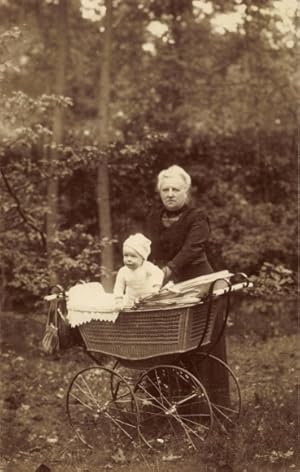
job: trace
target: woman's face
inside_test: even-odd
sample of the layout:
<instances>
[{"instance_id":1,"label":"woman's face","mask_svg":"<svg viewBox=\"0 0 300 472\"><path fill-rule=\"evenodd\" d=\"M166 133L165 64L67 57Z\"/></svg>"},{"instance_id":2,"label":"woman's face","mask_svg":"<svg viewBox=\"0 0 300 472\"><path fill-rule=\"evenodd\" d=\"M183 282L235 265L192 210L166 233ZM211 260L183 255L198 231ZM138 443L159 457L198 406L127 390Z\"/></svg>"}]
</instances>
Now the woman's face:
<instances>
[{"instance_id":1,"label":"woman's face","mask_svg":"<svg viewBox=\"0 0 300 472\"><path fill-rule=\"evenodd\" d=\"M180 177L165 177L162 181L159 190L160 195L162 202L166 209L170 211L179 209L183 207L187 200L187 191L186 186L183 181Z\"/></svg>"}]
</instances>

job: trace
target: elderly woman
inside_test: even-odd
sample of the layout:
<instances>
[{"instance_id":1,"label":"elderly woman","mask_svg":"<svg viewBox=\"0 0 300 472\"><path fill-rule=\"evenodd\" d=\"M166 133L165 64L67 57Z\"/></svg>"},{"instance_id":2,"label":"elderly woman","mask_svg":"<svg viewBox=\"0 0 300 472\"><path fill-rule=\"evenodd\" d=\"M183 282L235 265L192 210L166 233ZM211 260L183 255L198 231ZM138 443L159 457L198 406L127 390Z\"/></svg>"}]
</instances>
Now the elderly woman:
<instances>
[{"instance_id":1,"label":"elderly woman","mask_svg":"<svg viewBox=\"0 0 300 472\"><path fill-rule=\"evenodd\" d=\"M214 272L207 258L205 246L210 234L210 230L208 218L204 211L190 204L191 177L184 169L176 164L158 173L157 188L162 204L160 211L152 213L148 219L146 235L152 240L152 248L151 255L152 261L162 268L164 272L164 283L170 281L179 282ZM208 378L207 387L212 397L216 400L229 398L228 376L225 369L208 359L201 363L196 350L186 354L184 361L185 366L201 379ZM218 340L212 352L218 357L226 361L226 347L224 335L219 340L219 334L223 324L221 316L217 316L211 341ZM220 315L224 313L224 306L222 300L220 300L218 311ZM218 393L214 392L213 386L218 386Z\"/></svg>"},{"instance_id":2,"label":"elderly woman","mask_svg":"<svg viewBox=\"0 0 300 472\"><path fill-rule=\"evenodd\" d=\"M148 219L146 232L152 243L151 260L164 269L163 270L165 275L164 282L172 279L175 283L213 272L206 255L205 245L210 233L209 221L204 211L194 207L190 204L191 178L187 172L176 164L167 169L160 172L157 181L157 187L162 203L161 210L150 215Z\"/></svg>"}]
</instances>

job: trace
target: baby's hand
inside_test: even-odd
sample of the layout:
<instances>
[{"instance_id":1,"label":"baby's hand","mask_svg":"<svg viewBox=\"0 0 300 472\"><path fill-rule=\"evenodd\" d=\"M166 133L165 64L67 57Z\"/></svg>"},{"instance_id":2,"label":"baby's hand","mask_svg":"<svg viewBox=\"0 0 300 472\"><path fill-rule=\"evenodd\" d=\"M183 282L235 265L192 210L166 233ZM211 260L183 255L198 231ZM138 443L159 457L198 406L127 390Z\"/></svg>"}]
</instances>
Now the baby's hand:
<instances>
[{"instance_id":1,"label":"baby's hand","mask_svg":"<svg viewBox=\"0 0 300 472\"><path fill-rule=\"evenodd\" d=\"M115 308L117 311L121 311L123 308L123 297L116 297L115 300Z\"/></svg>"}]
</instances>

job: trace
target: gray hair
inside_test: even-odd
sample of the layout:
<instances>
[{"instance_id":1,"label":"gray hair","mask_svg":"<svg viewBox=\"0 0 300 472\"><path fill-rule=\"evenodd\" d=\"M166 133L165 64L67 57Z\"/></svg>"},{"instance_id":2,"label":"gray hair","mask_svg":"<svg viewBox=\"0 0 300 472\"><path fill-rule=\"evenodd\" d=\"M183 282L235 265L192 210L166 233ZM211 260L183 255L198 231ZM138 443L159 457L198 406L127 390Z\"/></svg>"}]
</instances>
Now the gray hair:
<instances>
[{"instance_id":1,"label":"gray hair","mask_svg":"<svg viewBox=\"0 0 300 472\"><path fill-rule=\"evenodd\" d=\"M191 186L191 178L189 174L181 167L177 165L173 165L163 170L158 174L157 181L157 190L160 191L163 179L171 177L176 178L180 178L183 182L187 191L190 190Z\"/></svg>"}]
</instances>

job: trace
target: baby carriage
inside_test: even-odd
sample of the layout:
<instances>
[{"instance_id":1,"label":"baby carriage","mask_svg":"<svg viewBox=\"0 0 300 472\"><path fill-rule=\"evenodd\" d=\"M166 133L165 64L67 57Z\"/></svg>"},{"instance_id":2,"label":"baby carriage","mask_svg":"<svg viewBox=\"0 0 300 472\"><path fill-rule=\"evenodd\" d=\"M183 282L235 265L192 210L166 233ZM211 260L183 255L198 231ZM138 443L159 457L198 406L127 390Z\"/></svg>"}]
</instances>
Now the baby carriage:
<instances>
[{"instance_id":1,"label":"baby carriage","mask_svg":"<svg viewBox=\"0 0 300 472\"><path fill-rule=\"evenodd\" d=\"M230 275L225 278L215 278L213 282L207 283L205 293L188 281L181 285L179 290L169 290L169 298L166 291L158 296L148 297L132 308L120 312L115 322L92 320L79 326L78 331L84 349L95 364L78 371L69 384L66 397L66 406L69 423L80 440L89 447L103 451L125 438L134 443L141 443L151 448L166 448L176 444L174 451L184 448L198 449L215 425L227 431L239 417L241 408L241 394L237 378L227 363L210 353L223 334L228 317L232 292L252 286L245 274ZM61 292L44 298L52 302L62 317L66 314L66 293ZM211 380L210 369L223 370L226 385ZM220 316L222 320L218 333L214 335L216 322ZM110 361L103 364L104 357Z\"/></svg>"}]
</instances>

